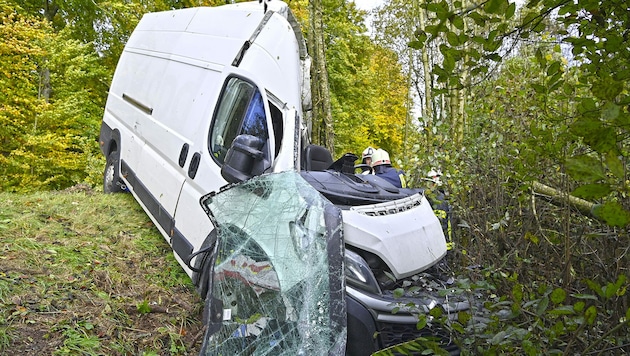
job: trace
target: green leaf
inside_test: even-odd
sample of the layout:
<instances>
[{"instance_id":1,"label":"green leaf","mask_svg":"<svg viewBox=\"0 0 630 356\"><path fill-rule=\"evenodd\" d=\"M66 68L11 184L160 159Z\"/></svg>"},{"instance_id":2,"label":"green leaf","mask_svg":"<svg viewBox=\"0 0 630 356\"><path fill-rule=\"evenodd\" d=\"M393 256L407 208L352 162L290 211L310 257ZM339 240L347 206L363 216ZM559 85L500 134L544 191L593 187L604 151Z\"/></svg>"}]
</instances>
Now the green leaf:
<instances>
[{"instance_id":1,"label":"green leaf","mask_svg":"<svg viewBox=\"0 0 630 356\"><path fill-rule=\"evenodd\" d=\"M576 135L582 137L589 136L592 132L597 131L601 129L603 124L598 118L588 115L583 115L578 118L570 127L571 132Z\"/></svg>"},{"instance_id":2,"label":"green leaf","mask_svg":"<svg viewBox=\"0 0 630 356\"><path fill-rule=\"evenodd\" d=\"M615 119L615 123L619 126L622 126L626 132L630 131L630 114L624 112L620 112L620 115Z\"/></svg>"},{"instance_id":3,"label":"green leaf","mask_svg":"<svg viewBox=\"0 0 630 356\"><path fill-rule=\"evenodd\" d=\"M431 34L433 38L434 37L437 37L440 27L437 25L427 25L425 28L426 33Z\"/></svg>"},{"instance_id":4,"label":"green leaf","mask_svg":"<svg viewBox=\"0 0 630 356\"><path fill-rule=\"evenodd\" d=\"M455 27L456 28L460 30L463 30L465 26L464 25L464 21L462 16L452 16L450 19L451 22Z\"/></svg>"},{"instance_id":5,"label":"green leaf","mask_svg":"<svg viewBox=\"0 0 630 356\"><path fill-rule=\"evenodd\" d=\"M488 40L484 42L483 47L484 51L489 52L494 52L498 50L502 43L500 40Z\"/></svg>"},{"instance_id":6,"label":"green leaf","mask_svg":"<svg viewBox=\"0 0 630 356\"><path fill-rule=\"evenodd\" d=\"M427 40L428 36L426 32L421 30L417 30L414 35L415 35L415 38L419 41L424 42Z\"/></svg>"},{"instance_id":7,"label":"green leaf","mask_svg":"<svg viewBox=\"0 0 630 356\"><path fill-rule=\"evenodd\" d=\"M459 37L456 33L452 32L448 32L446 35L448 43L452 46L458 46L460 45L459 41Z\"/></svg>"},{"instance_id":8,"label":"green leaf","mask_svg":"<svg viewBox=\"0 0 630 356\"><path fill-rule=\"evenodd\" d=\"M514 15L516 10L516 2L510 2L506 11L505 15L505 19L507 20L511 19Z\"/></svg>"},{"instance_id":9,"label":"green leaf","mask_svg":"<svg viewBox=\"0 0 630 356\"><path fill-rule=\"evenodd\" d=\"M137 309L137 311L141 314L147 314L151 312L151 308L148 303L146 300L136 305Z\"/></svg>"},{"instance_id":10,"label":"green leaf","mask_svg":"<svg viewBox=\"0 0 630 356\"><path fill-rule=\"evenodd\" d=\"M425 45L424 41L413 40L408 43L408 46L413 49L418 50L423 49Z\"/></svg>"},{"instance_id":11,"label":"green leaf","mask_svg":"<svg viewBox=\"0 0 630 356\"><path fill-rule=\"evenodd\" d=\"M598 217L604 220L608 225L613 226L620 227L624 227L630 224L630 212L626 211L618 202L613 201L609 201L595 208L593 213Z\"/></svg>"},{"instance_id":12,"label":"green leaf","mask_svg":"<svg viewBox=\"0 0 630 356\"><path fill-rule=\"evenodd\" d=\"M448 4L444 1L442 1L438 3L429 3L427 6L427 10L435 13L438 19L442 21L446 20L450 17L451 13L450 13Z\"/></svg>"},{"instance_id":13,"label":"green leaf","mask_svg":"<svg viewBox=\"0 0 630 356\"><path fill-rule=\"evenodd\" d=\"M549 303L549 298L545 296L538 302L536 309L536 313L538 316L542 316L544 314L548 307Z\"/></svg>"},{"instance_id":14,"label":"green leaf","mask_svg":"<svg viewBox=\"0 0 630 356\"><path fill-rule=\"evenodd\" d=\"M445 51L444 55L443 64L443 69L448 72L452 72L455 68L455 59L453 55L452 51Z\"/></svg>"},{"instance_id":15,"label":"green leaf","mask_svg":"<svg viewBox=\"0 0 630 356\"><path fill-rule=\"evenodd\" d=\"M426 327L427 323L427 319L425 315L420 315L422 316L417 319L419 319L416 325L416 329L419 330L420 330Z\"/></svg>"},{"instance_id":16,"label":"green leaf","mask_svg":"<svg viewBox=\"0 0 630 356\"><path fill-rule=\"evenodd\" d=\"M490 0L485 4L484 9L485 11L491 14L499 15L507 9L509 2L506 0Z\"/></svg>"},{"instance_id":17,"label":"green leaf","mask_svg":"<svg viewBox=\"0 0 630 356\"><path fill-rule=\"evenodd\" d=\"M598 300L597 296L596 296L589 294L571 294L572 297L577 299L584 300L592 300L596 301ZM586 282L590 289L597 293L601 293L601 287L595 282L588 280L584 281ZM594 287L595 289L592 288Z\"/></svg>"},{"instance_id":18,"label":"green leaf","mask_svg":"<svg viewBox=\"0 0 630 356\"><path fill-rule=\"evenodd\" d=\"M566 293L564 289L560 288L555 288L557 289L554 289L550 296L551 300L554 304L558 304L563 303L566 298Z\"/></svg>"},{"instance_id":19,"label":"green leaf","mask_svg":"<svg viewBox=\"0 0 630 356\"><path fill-rule=\"evenodd\" d=\"M472 12L467 16L470 17L474 21L476 25L481 27L485 26L487 18L487 16L479 14L479 13L475 11L476 12Z\"/></svg>"},{"instance_id":20,"label":"green leaf","mask_svg":"<svg viewBox=\"0 0 630 356\"><path fill-rule=\"evenodd\" d=\"M608 102L603 106L602 111L602 119L605 121L610 122L614 122L620 114L621 110L619 106L616 104L612 102Z\"/></svg>"},{"instance_id":21,"label":"green leaf","mask_svg":"<svg viewBox=\"0 0 630 356\"><path fill-rule=\"evenodd\" d=\"M440 307L435 307L430 310L429 315L430 315L435 318L438 318L442 316L443 314L443 309Z\"/></svg>"},{"instance_id":22,"label":"green leaf","mask_svg":"<svg viewBox=\"0 0 630 356\"><path fill-rule=\"evenodd\" d=\"M395 352L405 355L409 355L409 352L402 346L395 346L394 349Z\"/></svg>"},{"instance_id":23,"label":"green leaf","mask_svg":"<svg viewBox=\"0 0 630 356\"><path fill-rule=\"evenodd\" d=\"M612 190L610 184L598 183L589 184L583 185L575 189L571 194L577 197L585 199L590 200L600 199L610 194Z\"/></svg>"},{"instance_id":24,"label":"green leaf","mask_svg":"<svg viewBox=\"0 0 630 356\"><path fill-rule=\"evenodd\" d=\"M467 331L466 330L463 325L458 322L451 322L451 327L458 333L463 334Z\"/></svg>"},{"instance_id":25,"label":"green leaf","mask_svg":"<svg viewBox=\"0 0 630 356\"><path fill-rule=\"evenodd\" d=\"M466 325L472 318L472 317L471 313L463 311L459 311L457 317L458 322L464 325Z\"/></svg>"},{"instance_id":26,"label":"green leaf","mask_svg":"<svg viewBox=\"0 0 630 356\"><path fill-rule=\"evenodd\" d=\"M484 58L491 60L495 62L500 62L502 61L502 57L497 53L491 53L483 57L486 57Z\"/></svg>"},{"instance_id":27,"label":"green leaf","mask_svg":"<svg viewBox=\"0 0 630 356\"><path fill-rule=\"evenodd\" d=\"M582 182L596 182L606 178L605 173L600 161L593 157L584 155L568 159L566 162L566 168L570 176L576 180Z\"/></svg>"},{"instance_id":28,"label":"green leaf","mask_svg":"<svg viewBox=\"0 0 630 356\"><path fill-rule=\"evenodd\" d=\"M604 297L607 299L609 299L616 295L618 288L616 285L611 282L608 282L606 286L602 288L604 293Z\"/></svg>"},{"instance_id":29,"label":"green leaf","mask_svg":"<svg viewBox=\"0 0 630 356\"><path fill-rule=\"evenodd\" d=\"M540 241L539 237L532 233L528 231L527 231L524 236L524 239L532 242L537 245L538 245Z\"/></svg>"},{"instance_id":30,"label":"green leaf","mask_svg":"<svg viewBox=\"0 0 630 356\"><path fill-rule=\"evenodd\" d=\"M508 335L506 331L500 331L490 340L490 344L493 345L497 345L501 344L504 340L506 340Z\"/></svg>"},{"instance_id":31,"label":"green leaf","mask_svg":"<svg viewBox=\"0 0 630 356\"><path fill-rule=\"evenodd\" d=\"M620 275L619 275L616 282L615 283L616 288L619 289L623 286L627 278L626 275L622 274Z\"/></svg>"},{"instance_id":32,"label":"green leaf","mask_svg":"<svg viewBox=\"0 0 630 356\"><path fill-rule=\"evenodd\" d=\"M588 324L591 325L593 324L597 316L597 308L594 306L590 306L585 312L585 319Z\"/></svg>"},{"instance_id":33,"label":"green leaf","mask_svg":"<svg viewBox=\"0 0 630 356\"><path fill-rule=\"evenodd\" d=\"M400 298L405 294L405 290L402 288L396 288L393 292L394 299L395 298Z\"/></svg>"},{"instance_id":34,"label":"green leaf","mask_svg":"<svg viewBox=\"0 0 630 356\"><path fill-rule=\"evenodd\" d=\"M562 321L559 321L555 323L550 329L553 333L553 334L558 336L562 335L566 333L566 327Z\"/></svg>"},{"instance_id":35,"label":"green leaf","mask_svg":"<svg viewBox=\"0 0 630 356\"><path fill-rule=\"evenodd\" d=\"M605 160L606 166L610 171L613 175L619 179L624 179L625 175L624 165L622 161L618 155L617 156L616 150L610 150L606 155Z\"/></svg>"},{"instance_id":36,"label":"green leaf","mask_svg":"<svg viewBox=\"0 0 630 356\"><path fill-rule=\"evenodd\" d=\"M520 303L522 301L523 297L523 286L519 283L518 283L514 285L512 289L512 293L514 300L516 303Z\"/></svg>"},{"instance_id":37,"label":"green leaf","mask_svg":"<svg viewBox=\"0 0 630 356\"><path fill-rule=\"evenodd\" d=\"M586 278L585 282L588 287L598 295L598 296L603 297L603 292L601 286L596 282ZM579 299L588 299L598 300L592 296L580 294L577 295L584 297ZM590 297L586 298L586 296Z\"/></svg>"},{"instance_id":38,"label":"green leaf","mask_svg":"<svg viewBox=\"0 0 630 356\"><path fill-rule=\"evenodd\" d=\"M598 109L596 101L592 98L582 98L578 104L578 111L582 116L593 117L598 116L595 114L597 114L599 109Z\"/></svg>"},{"instance_id":39,"label":"green leaf","mask_svg":"<svg viewBox=\"0 0 630 356\"><path fill-rule=\"evenodd\" d=\"M539 94L546 94L546 88L543 86L539 84L532 83L531 85L535 92Z\"/></svg>"},{"instance_id":40,"label":"green leaf","mask_svg":"<svg viewBox=\"0 0 630 356\"><path fill-rule=\"evenodd\" d=\"M574 311L579 313L583 311L585 306L585 302L581 301L578 301L573 305L573 309Z\"/></svg>"},{"instance_id":41,"label":"green leaf","mask_svg":"<svg viewBox=\"0 0 630 356\"><path fill-rule=\"evenodd\" d=\"M598 98L607 100L611 101L615 99L617 95L621 93L623 89L623 82L619 82L608 76L605 76L599 80L594 83L591 89L592 93Z\"/></svg>"},{"instance_id":42,"label":"green leaf","mask_svg":"<svg viewBox=\"0 0 630 356\"><path fill-rule=\"evenodd\" d=\"M558 61L555 61L551 63L547 69L546 74L547 72L547 76L552 76L556 74L560 71L561 65L562 64Z\"/></svg>"}]
</instances>

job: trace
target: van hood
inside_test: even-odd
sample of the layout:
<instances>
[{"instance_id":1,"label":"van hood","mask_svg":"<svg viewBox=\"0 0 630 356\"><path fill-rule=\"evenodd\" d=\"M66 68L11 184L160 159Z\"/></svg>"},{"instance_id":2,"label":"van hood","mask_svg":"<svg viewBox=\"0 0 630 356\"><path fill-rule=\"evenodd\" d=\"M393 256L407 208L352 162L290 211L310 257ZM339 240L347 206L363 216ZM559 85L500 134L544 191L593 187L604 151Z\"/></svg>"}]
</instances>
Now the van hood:
<instances>
[{"instance_id":1,"label":"van hood","mask_svg":"<svg viewBox=\"0 0 630 356\"><path fill-rule=\"evenodd\" d=\"M344 238L346 244L371 253L379 257L391 270L396 279L402 279L427 269L443 258L447 252L446 239L440 223L422 190L396 188L388 182L374 175L350 174L330 171L309 171L301 172L302 177L334 204L342 209Z\"/></svg>"}]
</instances>

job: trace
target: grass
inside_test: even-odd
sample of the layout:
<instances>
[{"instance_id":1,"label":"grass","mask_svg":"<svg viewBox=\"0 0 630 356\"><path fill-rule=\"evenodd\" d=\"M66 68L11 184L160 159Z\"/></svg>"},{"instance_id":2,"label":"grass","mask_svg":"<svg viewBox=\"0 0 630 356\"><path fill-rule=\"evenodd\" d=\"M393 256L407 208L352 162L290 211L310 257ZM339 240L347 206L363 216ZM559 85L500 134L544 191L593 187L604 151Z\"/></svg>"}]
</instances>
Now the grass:
<instances>
[{"instance_id":1,"label":"grass","mask_svg":"<svg viewBox=\"0 0 630 356\"><path fill-rule=\"evenodd\" d=\"M51 355L179 355L198 354L202 335L201 314L202 302L189 279L173 257L170 247L130 194L107 195L87 189L73 189L68 191L25 194L0 193L0 353Z\"/></svg>"}]
</instances>

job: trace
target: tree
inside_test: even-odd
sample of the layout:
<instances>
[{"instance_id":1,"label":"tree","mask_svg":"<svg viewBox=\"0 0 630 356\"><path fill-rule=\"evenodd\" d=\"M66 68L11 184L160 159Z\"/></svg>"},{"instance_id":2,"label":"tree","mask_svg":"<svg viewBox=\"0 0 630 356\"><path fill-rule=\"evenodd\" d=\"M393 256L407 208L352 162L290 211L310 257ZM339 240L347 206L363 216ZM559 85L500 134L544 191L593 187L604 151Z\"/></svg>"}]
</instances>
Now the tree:
<instances>
[{"instance_id":1,"label":"tree","mask_svg":"<svg viewBox=\"0 0 630 356\"><path fill-rule=\"evenodd\" d=\"M354 3L341 0L329 0L324 2L324 45L326 49L326 62L328 70L335 140L335 151L339 153L352 152L359 155L367 146L381 147L389 151L393 159L402 153L403 137L407 115L407 86L396 53L371 43L363 21L363 13L356 8Z\"/></svg>"},{"instance_id":2,"label":"tree","mask_svg":"<svg viewBox=\"0 0 630 356\"><path fill-rule=\"evenodd\" d=\"M309 0L310 23L309 40L309 48L313 61L313 66L311 72L311 79L313 98L313 126L312 139L314 143L319 144L325 147L334 155L334 146L333 123L331 108L331 103L328 79L328 72L326 58L326 46L324 38L324 29L323 5L321 0Z\"/></svg>"},{"instance_id":3,"label":"tree","mask_svg":"<svg viewBox=\"0 0 630 356\"><path fill-rule=\"evenodd\" d=\"M1 17L0 32L4 40L0 48L0 68L3 74L0 81L0 90L5 93L0 100L0 118L2 149L0 159L3 174L0 183L3 190L59 189L84 181L91 171L91 157L98 154L97 138L104 101L103 91L94 88L91 83L100 83L104 89L103 82L109 82L109 75L99 63L91 48L59 34L53 32L48 22L17 12L4 0L0 4ZM50 83L51 94L43 96L42 83ZM44 81L41 68L46 68L49 75Z\"/></svg>"}]
</instances>

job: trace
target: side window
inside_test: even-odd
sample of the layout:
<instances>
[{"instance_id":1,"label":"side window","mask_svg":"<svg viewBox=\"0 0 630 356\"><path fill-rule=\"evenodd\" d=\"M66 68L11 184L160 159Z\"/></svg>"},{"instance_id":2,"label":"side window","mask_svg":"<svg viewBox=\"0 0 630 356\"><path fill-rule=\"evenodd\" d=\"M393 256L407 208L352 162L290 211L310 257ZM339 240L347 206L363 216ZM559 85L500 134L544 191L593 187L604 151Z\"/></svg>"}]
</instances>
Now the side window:
<instances>
[{"instance_id":1,"label":"side window","mask_svg":"<svg viewBox=\"0 0 630 356\"><path fill-rule=\"evenodd\" d=\"M275 151L274 156L277 157L282 144L283 128L283 115L281 110L270 102L270 108L271 118L273 129L275 141Z\"/></svg>"},{"instance_id":2,"label":"side window","mask_svg":"<svg viewBox=\"0 0 630 356\"><path fill-rule=\"evenodd\" d=\"M236 77L228 78L228 81L221 95L219 103L215 112L215 116L210 135L210 153L217 159L220 164L223 164L227 151L236 137L241 134L247 134L259 137L267 142L269 134L262 96L259 90L252 84Z\"/></svg>"}]
</instances>

